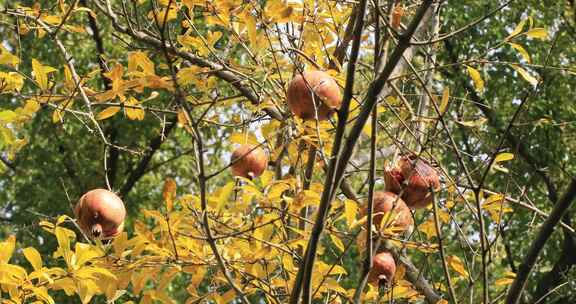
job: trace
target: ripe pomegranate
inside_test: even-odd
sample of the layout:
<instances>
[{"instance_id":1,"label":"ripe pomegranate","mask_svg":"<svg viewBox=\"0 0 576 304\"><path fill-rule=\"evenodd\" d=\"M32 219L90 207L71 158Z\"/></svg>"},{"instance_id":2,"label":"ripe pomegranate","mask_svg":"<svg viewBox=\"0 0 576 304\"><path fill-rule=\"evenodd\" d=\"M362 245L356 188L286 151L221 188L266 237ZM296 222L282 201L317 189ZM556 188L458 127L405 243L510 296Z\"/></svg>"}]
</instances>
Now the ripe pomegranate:
<instances>
[{"instance_id":1,"label":"ripe pomegranate","mask_svg":"<svg viewBox=\"0 0 576 304\"><path fill-rule=\"evenodd\" d=\"M334 111L340 108L342 96L337 82L328 74L322 71L309 71L298 75L290 82L287 93L287 97L288 105L293 114L305 120L316 119L315 110L317 111L319 120L326 120L332 115Z\"/></svg>"},{"instance_id":2,"label":"ripe pomegranate","mask_svg":"<svg viewBox=\"0 0 576 304\"><path fill-rule=\"evenodd\" d=\"M372 260L373 264L368 277L368 283L378 286L381 284L385 284L389 286L392 282L396 269L396 264L392 254L387 251L383 251L374 255Z\"/></svg>"},{"instance_id":3,"label":"ripe pomegranate","mask_svg":"<svg viewBox=\"0 0 576 304\"><path fill-rule=\"evenodd\" d=\"M110 239L120 234L123 230L124 220L126 215L126 211L122 200L113 192L103 189L94 189L84 194L80 199L75 207L74 212L80 227L85 234L92 238Z\"/></svg>"},{"instance_id":4,"label":"ripe pomegranate","mask_svg":"<svg viewBox=\"0 0 576 304\"><path fill-rule=\"evenodd\" d=\"M413 224L413 219L410 210L403 200L394 193L390 192L378 191L374 193L373 215L373 225L379 228L382 224L384 217L384 213L392 211L393 213L389 221L394 227L398 227L403 231L409 229ZM363 216L367 214L367 208L362 210L361 215Z\"/></svg>"},{"instance_id":5,"label":"ripe pomegranate","mask_svg":"<svg viewBox=\"0 0 576 304\"><path fill-rule=\"evenodd\" d=\"M247 178L254 178L260 176L265 170L268 164L268 159L266 154L264 150L260 148L250 144L245 144L236 149L233 153L231 159L232 164L231 166L232 172L234 176L239 176Z\"/></svg>"},{"instance_id":6,"label":"ripe pomegranate","mask_svg":"<svg viewBox=\"0 0 576 304\"><path fill-rule=\"evenodd\" d=\"M409 207L415 209L424 208L431 203L431 198L430 187L435 190L440 189L440 182L438 173L428 162L413 155L402 156L398 163L396 168L389 168L385 170L386 189L398 193L404 188L402 198Z\"/></svg>"}]
</instances>

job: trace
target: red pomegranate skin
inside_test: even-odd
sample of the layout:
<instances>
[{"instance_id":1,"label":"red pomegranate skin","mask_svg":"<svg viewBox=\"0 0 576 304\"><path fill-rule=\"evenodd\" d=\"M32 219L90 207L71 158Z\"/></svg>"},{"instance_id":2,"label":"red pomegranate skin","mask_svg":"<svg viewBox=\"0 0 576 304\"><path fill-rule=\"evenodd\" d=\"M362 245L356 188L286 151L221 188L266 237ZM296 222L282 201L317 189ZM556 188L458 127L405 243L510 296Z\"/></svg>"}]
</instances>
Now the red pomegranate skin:
<instances>
[{"instance_id":1,"label":"red pomegranate skin","mask_svg":"<svg viewBox=\"0 0 576 304\"><path fill-rule=\"evenodd\" d=\"M388 287L392 283L394 275L396 271L396 264L392 254L386 251L383 251L373 256L372 260L373 264L368 277L368 282L373 285L378 286L384 282Z\"/></svg>"},{"instance_id":2,"label":"red pomegranate skin","mask_svg":"<svg viewBox=\"0 0 576 304\"><path fill-rule=\"evenodd\" d=\"M386 191L378 191L374 193L373 215L373 225L380 229L385 212L394 211L391 220L394 219L393 226L406 230L413 225L413 219L409 208L401 198L394 193ZM362 210L362 216L367 215L367 208Z\"/></svg>"},{"instance_id":3,"label":"red pomegranate skin","mask_svg":"<svg viewBox=\"0 0 576 304\"><path fill-rule=\"evenodd\" d=\"M245 144L236 149L233 153L231 159L232 164L231 166L232 174L235 176L239 176L247 178L255 178L261 175L265 170L268 164L268 158L264 150L259 147L249 144Z\"/></svg>"},{"instance_id":4,"label":"red pomegranate skin","mask_svg":"<svg viewBox=\"0 0 576 304\"><path fill-rule=\"evenodd\" d=\"M124 203L115 193L104 189L94 189L84 194L80 199L75 207L74 212L80 227L86 235L92 238L96 238L107 239L112 238L120 234L123 229L123 225L126 214Z\"/></svg>"},{"instance_id":5,"label":"red pomegranate skin","mask_svg":"<svg viewBox=\"0 0 576 304\"><path fill-rule=\"evenodd\" d=\"M340 107L342 99L340 89L336 81L328 73L321 71L308 71L296 76L290 83L287 92L287 100L289 108L294 115L305 120L311 120L315 119L315 107L318 114L318 120L326 120ZM316 101L316 107L313 105Z\"/></svg>"},{"instance_id":6,"label":"red pomegranate skin","mask_svg":"<svg viewBox=\"0 0 576 304\"><path fill-rule=\"evenodd\" d=\"M385 187L387 191L392 192L398 194L401 192L402 186L403 181L404 183L404 178L401 171L397 168L386 168L384 171Z\"/></svg>"},{"instance_id":7,"label":"red pomegranate skin","mask_svg":"<svg viewBox=\"0 0 576 304\"><path fill-rule=\"evenodd\" d=\"M430 187L435 191L440 189L440 182L438 172L430 165L425 161L421 159L412 159L407 156L403 156L399 162L399 167L402 173L403 178L407 179L405 188L402 197L409 207L415 209L426 208L432 201L432 195L430 191Z\"/></svg>"}]
</instances>

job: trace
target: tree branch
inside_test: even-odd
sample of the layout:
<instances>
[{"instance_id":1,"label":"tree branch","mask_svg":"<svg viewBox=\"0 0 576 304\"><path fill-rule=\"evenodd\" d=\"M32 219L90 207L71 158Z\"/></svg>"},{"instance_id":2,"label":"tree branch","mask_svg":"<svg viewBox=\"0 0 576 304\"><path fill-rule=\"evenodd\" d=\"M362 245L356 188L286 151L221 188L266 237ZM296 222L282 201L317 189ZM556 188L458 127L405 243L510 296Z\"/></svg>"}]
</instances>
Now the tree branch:
<instances>
[{"instance_id":1,"label":"tree branch","mask_svg":"<svg viewBox=\"0 0 576 304\"><path fill-rule=\"evenodd\" d=\"M177 117L175 116L170 120L168 121L166 126L163 132L151 140L148 146L148 150L144 154L142 158L136 167L132 169L130 175L126 179L119 193L120 197L125 197L130 191L136 183L146 172L147 167L155 153L166 139L177 123Z\"/></svg>"},{"instance_id":2,"label":"tree branch","mask_svg":"<svg viewBox=\"0 0 576 304\"><path fill-rule=\"evenodd\" d=\"M518 303L521 295L526 285L526 283L531 272L542 249L554 230L556 226L568 209L576 197L576 179L572 179L571 183L563 196L554 207L554 208L547 219L542 225L538 234L532 244L519 268L517 275L508 292L505 303L510 304L514 304Z\"/></svg>"}]
</instances>

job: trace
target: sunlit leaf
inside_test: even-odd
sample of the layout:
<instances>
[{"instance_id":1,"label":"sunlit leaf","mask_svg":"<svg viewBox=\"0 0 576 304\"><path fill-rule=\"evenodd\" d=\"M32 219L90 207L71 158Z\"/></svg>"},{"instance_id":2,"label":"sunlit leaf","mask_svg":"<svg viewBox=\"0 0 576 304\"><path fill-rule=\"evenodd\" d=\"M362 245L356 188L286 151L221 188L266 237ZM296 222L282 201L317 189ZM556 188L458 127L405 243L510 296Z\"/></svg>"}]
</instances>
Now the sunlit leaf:
<instances>
[{"instance_id":1,"label":"sunlit leaf","mask_svg":"<svg viewBox=\"0 0 576 304\"><path fill-rule=\"evenodd\" d=\"M347 225L351 227L355 220L358 212L358 205L355 201L346 199L344 202L344 214L346 221Z\"/></svg>"},{"instance_id":2,"label":"sunlit leaf","mask_svg":"<svg viewBox=\"0 0 576 304\"><path fill-rule=\"evenodd\" d=\"M483 92L484 90L484 81L481 76L479 71L474 68L470 66L467 66L467 69L469 74L473 81L475 87L478 92Z\"/></svg>"},{"instance_id":3,"label":"sunlit leaf","mask_svg":"<svg viewBox=\"0 0 576 304\"><path fill-rule=\"evenodd\" d=\"M39 87L44 91L45 91L49 89L48 84L48 75L53 72L58 71L52 67L43 65L37 60L36 59L32 59L32 67L34 74L34 76L37 82Z\"/></svg>"},{"instance_id":4,"label":"sunlit leaf","mask_svg":"<svg viewBox=\"0 0 576 304\"><path fill-rule=\"evenodd\" d=\"M108 107L99 113L98 114L96 117L97 120L104 120L109 118L113 116L120 111L120 107L118 106L112 106Z\"/></svg>"},{"instance_id":5,"label":"sunlit leaf","mask_svg":"<svg viewBox=\"0 0 576 304\"><path fill-rule=\"evenodd\" d=\"M450 91L448 87L446 87L443 91L441 103L439 107L439 111L440 115L443 115L447 109L450 98Z\"/></svg>"},{"instance_id":6,"label":"sunlit leaf","mask_svg":"<svg viewBox=\"0 0 576 304\"><path fill-rule=\"evenodd\" d=\"M463 263L459 257L453 255L447 257L447 262L450 267L459 274L466 279L467 279L469 275Z\"/></svg>"},{"instance_id":7,"label":"sunlit leaf","mask_svg":"<svg viewBox=\"0 0 576 304\"><path fill-rule=\"evenodd\" d=\"M20 61L18 57L11 54L4 46L0 45L0 64L9 65L13 66L14 67L18 65Z\"/></svg>"},{"instance_id":8,"label":"sunlit leaf","mask_svg":"<svg viewBox=\"0 0 576 304\"><path fill-rule=\"evenodd\" d=\"M21 75L16 72L10 72L6 73L0 71L0 92L19 91L22 89L24 83L24 79L22 75Z\"/></svg>"},{"instance_id":9,"label":"sunlit leaf","mask_svg":"<svg viewBox=\"0 0 576 304\"><path fill-rule=\"evenodd\" d=\"M531 59L529 54L526 50L522 45L516 43L508 42L509 45L519 52L522 57L529 63L531 63Z\"/></svg>"},{"instance_id":10,"label":"sunlit leaf","mask_svg":"<svg viewBox=\"0 0 576 304\"><path fill-rule=\"evenodd\" d=\"M28 247L28 248L23 249L23 253L26 258L28 261L32 266L34 270L38 270L42 268L42 259L39 253L36 249L32 247Z\"/></svg>"},{"instance_id":11,"label":"sunlit leaf","mask_svg":"<svg viewBox=\"0 0 576 304\"><path fill-rule=\"evenodd\" d=\"M53 304L55 303L51 296L48 293L46 288L42 286L43 287L32 287L31 290L32 292L36 297L37 298L43 301L44 303Z\"/></svg>"},{"instance_id":12,"label":"sunlit leaf","mask_svg":"<svg viewBox=\"0 0 576 304\"><path fill-rule=\"evenodd\" d=\"M330 238L336 247L342 252L346 251L345 250L345 247L343 243L338 237L333 234L330 234Z\"/></svg>"},{"instance_id":13,"label":"sunlit leaf","mask_svg":"<svg viewBox=\"0 0 576 304\"><path fill-rule=\"evenodd\" d=\"M495 157L494 162L497 163L506 161L514 159L514 155L513 153L503 152L505 153L500 153Z\"/></svg>"},{"instance_id":14,"label":"sunlit leaf","mask_svg":"<svg viewBox=\"0 0 576 304\"><path fill-rule=\"evenodd\" d=\"M547 40L548 38L548 33L545 28L533 28L524 33L529 37L538 39Z\"/></svg>"},{"instance_id":15,"label":"sunlit leaf","mask_svg":"<svg viewBox=\"0 0 576 304\"><path fill-rule=\"evenodd\" d=\"M144 109L140 106L138 101L134 97L130 96L124 104L127 117L131 120L143 120L145 115L145 113Z\"/></svg>"},{"instance_id":16,"label":"sunlit leaf","mask_svg":"<svg viewBox=\"0 0 576 304\"><path fill-rule=\"evenodd\" d=\"M220 193L218 197L218 201L217 205L216 210L221 210L222 207L228 202L230 195L234 189L235 183L236 182L230 181L232 182L228 182L225 186L220 189Z\"/></svg>"},{"instance_id":17,"label":"sunlit leaf","mask_svg":"<svg viewBox=\"0 0 576 304\"><path fill-rule=\"evenodd\" d=\"M12 235L2 242L0 242L0 248L2 248L2 250L0 250L0 264L7 263L11 257L15 248L16 240L15 235Z\"/></svg>"},{"instance_id":18,"label":"sunlit leaf","mask_svg":"<svg viewBox=\"0 0 576 304\"><path fill-rule=\"evenodd\" d=\"M526 21L526 19L523 19L515 28L505 40L508 40L516 36L520 33L521 33L525 25Z\"/></svg>"},{"instance_id":19,"label":"sunlit leaf","mask_svg":"<svg viewBox=\"0 0 576 304\"><path fill-rule=\"evenodd\" d=\"M533 86L535 86L538 84L538 80L527 71L520 67L520 66L511 64L511 67L515 70L527 81Z\"/></svg>"},{"instance_id":20,"label":"sunlit leaf","mask_svg":"<svg viewBox=\"0 0 576 304\"><path fill-rule=\"evenodd\" d=\"M173 206L173 201L176 195L176 182L171 178L166 178L165 182L164 183L162 195L166 204L167 211L171 213Z\"/></svg>"},{"instance_id":21,"label":"sunlit leaf","mask_svg":"<svg viewBox=\"0 0 576 304\"><path fill-rule=\"evenodd\" d=\"M497 280L496 279L495 285L498 286L506 286L512 284L516 276L516 274L508 271L509 272L505 272L503 277Z\"/></svg>"},{"instance_id":22,"label":"sunlit leaf","mask_svg":"<svg viewBox=\"0 0 576 304\"><path fill-rule=\"evenodd\" d=\"M254 134L248 132L246 133L232 133L229 138L230 143L242 144L246 144L259 145L259 142Z\"/></svg>"}]
</instances>

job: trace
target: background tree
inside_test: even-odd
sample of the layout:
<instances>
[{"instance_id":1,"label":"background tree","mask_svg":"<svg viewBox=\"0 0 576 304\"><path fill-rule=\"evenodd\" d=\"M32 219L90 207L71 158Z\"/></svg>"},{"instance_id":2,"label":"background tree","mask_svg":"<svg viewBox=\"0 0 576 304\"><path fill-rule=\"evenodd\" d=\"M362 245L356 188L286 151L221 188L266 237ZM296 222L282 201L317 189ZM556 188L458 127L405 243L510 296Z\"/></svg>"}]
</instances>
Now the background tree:
<instances>
[{"instance_id":1,"label":"background tree","mask_svg":"<svg viewBox=\"0 0 576 304\"><path fill-rule=\"evenodd\" d=\"M574 1L193 1L193 0L0 1L0 295L5 303L226 303L399 302L398 303L570 303L576 301L574 208L569 207L576 196L575 140L576 104L574 102L576 26ZM407 231L398 223L398 210L380 212L369 204L379 191L392 190L389 174L403 159L422 160L440 174L440 188L430 186L427 207L410 211L415 226ZM127 212L123 234L110 242L91 239L80 231L72 209L85 192L97 188L113 189L123 199ZM336 81L327 95L319 90L307 96L324 108L313 117L303 117L286 102L292 78L309 79L303 87L314 90L325 84L304 76L317 69ZM265 150L269 160L266 170L256 178L233 177L230 157L240 145ZM394 278L380 288L374 283L374 270L389 262L390 252L396 264ZM394 191L407 202L410 177ZM372 268L372 255L387 256Z\"/></svg>"}]
</instances>

